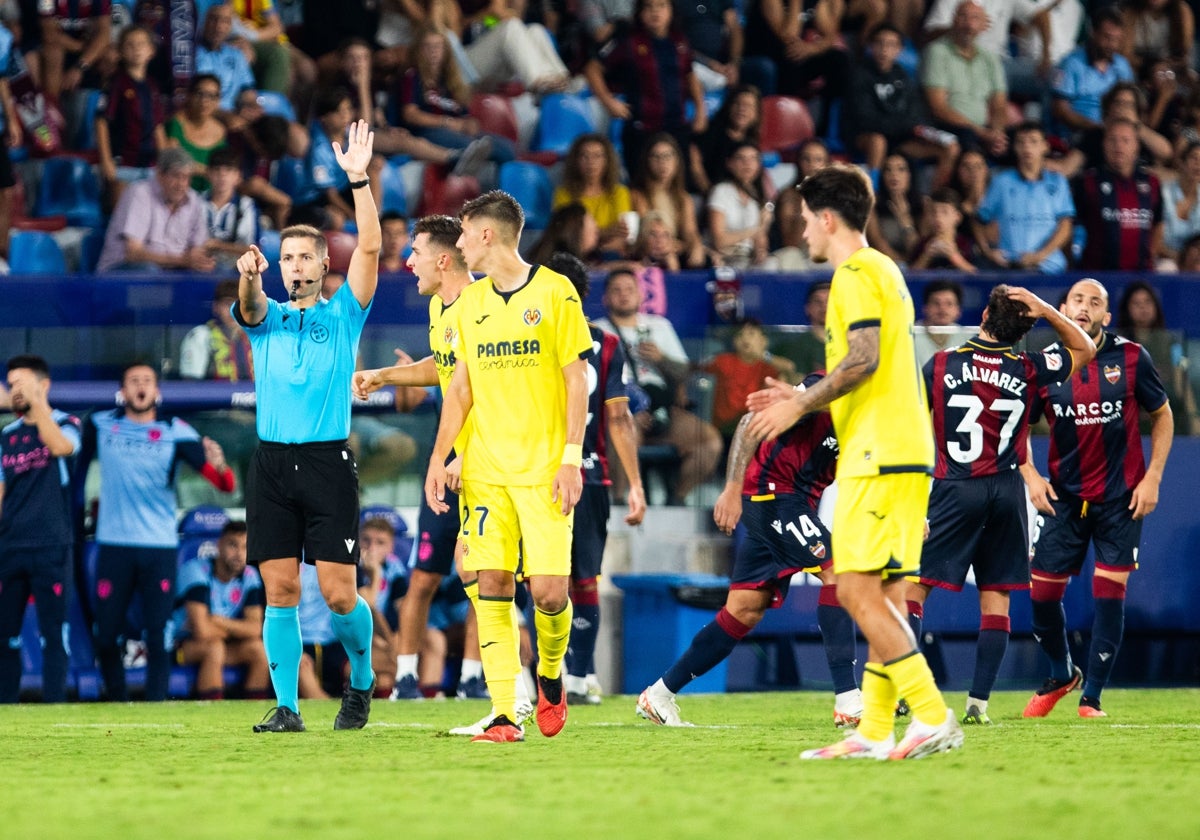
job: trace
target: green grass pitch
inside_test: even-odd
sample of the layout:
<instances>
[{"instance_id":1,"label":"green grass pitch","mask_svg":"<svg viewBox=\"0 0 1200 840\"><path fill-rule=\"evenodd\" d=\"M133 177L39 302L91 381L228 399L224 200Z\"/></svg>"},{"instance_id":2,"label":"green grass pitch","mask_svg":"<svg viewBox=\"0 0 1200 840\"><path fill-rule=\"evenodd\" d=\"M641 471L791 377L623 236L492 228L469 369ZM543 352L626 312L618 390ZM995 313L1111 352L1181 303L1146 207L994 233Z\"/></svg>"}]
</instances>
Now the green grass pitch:
<instances>
[{"instance_id":1,"label":"green grass pitch","mask_svg":"<svg viewBox=\"0 0 1200 840\"><path fill-rule=\"evenodd\" d=\"M31 705L0 708L0 836L7 838L323 838L530 838L534 840L591 840L595 838L821 838L952 840L1152 838L1200 838L1200 689L1172 690L1109 690L1104 696L1107 720L1079 720L1072 695L1046 720L1020 718L1027 693L999 693L991 701L992 727L968 729L964 750L911 762L800 762L798 752L839 738L831 723L832 697L816 692L682 696L679 704L692 729L660 729L634 716L632 697L607 697L601 707L572 707L566 730L547 740L532 728L524 745L473 744L445 732L485 714L484 702L374 703L371 724L362 732L332 732L336 701L302 703L306 734L255 735L251 731L267 704L228 701L214 703ZM954 693L947 698L958 711L965 698Z\"/></svg>"}]
</instances>

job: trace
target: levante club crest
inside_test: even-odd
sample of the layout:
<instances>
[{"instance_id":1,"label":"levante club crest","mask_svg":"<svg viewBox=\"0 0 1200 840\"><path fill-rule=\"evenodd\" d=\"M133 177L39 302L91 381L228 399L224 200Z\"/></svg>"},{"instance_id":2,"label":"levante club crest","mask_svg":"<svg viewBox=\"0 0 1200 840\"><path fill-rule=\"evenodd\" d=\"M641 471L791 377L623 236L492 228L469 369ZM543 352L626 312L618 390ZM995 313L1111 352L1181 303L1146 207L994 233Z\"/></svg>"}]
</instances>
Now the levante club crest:
<instances>
[{"instance_id":1,"label":"levante club crest","mask_svg":"<svg viewBox=\"0 0 1200 840\"><path fill-rule=\"evenodd\" d=\"M1121 376L1121 369L1119 365L1106 365L1104 368L1104 375L1106 380L1111 384L1116 384Z\"/></svg>"}]
</instances>

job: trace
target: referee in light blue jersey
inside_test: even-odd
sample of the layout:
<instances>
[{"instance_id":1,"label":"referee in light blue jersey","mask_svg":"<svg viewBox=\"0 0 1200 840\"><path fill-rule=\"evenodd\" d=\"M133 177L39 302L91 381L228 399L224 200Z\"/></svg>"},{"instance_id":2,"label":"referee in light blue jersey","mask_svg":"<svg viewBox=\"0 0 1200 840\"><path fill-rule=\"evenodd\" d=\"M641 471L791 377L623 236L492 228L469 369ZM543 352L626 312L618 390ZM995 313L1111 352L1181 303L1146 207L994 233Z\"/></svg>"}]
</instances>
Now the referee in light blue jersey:
<instances>
[{"instance_id":1,"label":"referee in light blue jersey","mask_svg":"<svg viewBox=\"0 0 1200 840\"><path fill-rule=\"evenodd\" d=\"M367 722L375 680L371 667L372 617L369 605L357 594L358 484L356 465L346 442L350 425L351 382L361 333L376 290L381 230L366 171L372 156L373 134L362 120L349 127L345 151L339 142L331 143L339 164L347 174L354 197L359 238L344 283L328 300L320 294L329 262L325 237L315 228L295 225L282 230L280 264L289 302L283 305L266 297L260 280L268 262L254 246L238 260L239 298L232 311L249 336L254 363L259 444L247 475L248 562L257 566L267 592L263 637L278 705L253 729L257 732L299 732L305 729L298 707L298 672L303 649L297 609L301 591L300 560L314 564L335 633L348 654L352 672L333 728L361 729Z\"/></svg>"}]
</instances>

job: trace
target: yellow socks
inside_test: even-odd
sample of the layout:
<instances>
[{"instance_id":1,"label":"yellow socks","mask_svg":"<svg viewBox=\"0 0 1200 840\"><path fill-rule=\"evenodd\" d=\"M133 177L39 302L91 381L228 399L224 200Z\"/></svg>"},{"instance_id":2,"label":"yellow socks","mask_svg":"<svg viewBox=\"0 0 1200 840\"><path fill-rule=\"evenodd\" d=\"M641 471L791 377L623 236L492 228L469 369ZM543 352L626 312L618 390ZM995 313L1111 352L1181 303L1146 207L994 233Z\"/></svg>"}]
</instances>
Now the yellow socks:
<instances>
[{"instance_id":1,"label":"yellow socks","mask_svg":"<svg viewBox=\"0 0 1200 840\"><path fill-rule=\"evenodd\" d=\"M480 644L480 652L488 688L496 714L505 716L515 723L515 681L520 668L519 652L514 640L518 634L512 598L480 596L475 603Z\"/></svg>"},{"instance_id":2,"label":"yellow socks","mask_svg":"<svg viewBox=\"0 0 1200 840\"><path fill-rule=\"evenodd\" d=\"M882 670L891 681L898 696L904 697L911 709L914 718L930 725L941 726L946 720L947 707L938 688L924 656L918 651L913 652L883 665Z\"/></svg>"},{"instance_id":3,"label":"yellow socks","mask_svg":"<svg viewBox=\"0 0 1200 840\"><path fill-rule=\"evenodd\" d=\"M536 631L539 659L538 674L554 680L560 676L562 663L568 647L573 613L572 605L569 598L563 609L552 615L535 608L534 613L534 623Z\"/></svg>"},{"instance_id":4,"label":"yellow socks","mask_svg":"<svg viewBox=\"0 0 1200 840\"><path fill-rule=\"evenodd\" d=\"M863 712L858 731L864 738L878 742L885 741L892 732L894 727L895 708L898 696L896 688L885 672L885 666L869 662L865 664L861 685Z\"/></svg>"}]
</instances>

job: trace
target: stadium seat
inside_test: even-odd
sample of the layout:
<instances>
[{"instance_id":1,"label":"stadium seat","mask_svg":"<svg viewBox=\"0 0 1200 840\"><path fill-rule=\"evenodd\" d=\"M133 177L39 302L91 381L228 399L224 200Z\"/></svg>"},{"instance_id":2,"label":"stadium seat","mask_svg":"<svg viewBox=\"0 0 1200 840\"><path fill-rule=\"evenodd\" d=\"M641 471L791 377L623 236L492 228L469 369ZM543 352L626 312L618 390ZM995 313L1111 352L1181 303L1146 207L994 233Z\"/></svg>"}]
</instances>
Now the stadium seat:
<instances>
[{"instance_id":1,"label":"stadium seat","mask_svg":"<svg viewBox=\"0 0 1200 840\"><path fill-rule=\"evenodd\" d=\"M496 94L482 93L474 95L470 105L470 115L479 121L482 131L509 139L515 144L518 140L518 129L516 113L510 99Z\"/></svg>"},{"instance_id":2,"label":"stadium seat","mask_svg":"<svg viewBox=\"0 0 1200 840\"><path fill-rule=\"evenodd\" d=\"M760 145L763 151L792 152L802 143L815 135L815 129L812 117L803 101L796 98L784 96L766 96L762 102L761 141Z\"/></svg>"},{"instance_id":3,"label":"stadium seat","mask_svg":"<svg viewBox=\"0 0 1200 840\"><path fill-rule=\"evenodd\" d=\"M12 274L65 274L67 270L64 255L53 237L48 232L27 230L13 230L10 235L9 256L10 270Z\"/></svg>"},{"instance_id":4,"label":"stadium seat","mask_svg":"<svg viewBox=\"0 0 1200 840\"><path fill-rule=\"evenodd\" d=\"M329 272L343 275L347 272L352 254L357 244L357 235L342 231L324 231L328 246L329 266Z\"/></svg>"},{"instance_id":5,"label":"stadium seat","mask_svg":"<svg viewBox=\"0 0 1200 840\"><path fill-rule=\"evenodd\" d=\"M546 169L532 162L512 161L501 165L499 172L499 188L513 196L525 211L526 227L532 230L544 230L551 214L553 194L553 185Z\"/></svg>"},{"instance_id":6,"label":"stadium seat","mask_svg":"<svg viewBox=\"0 0 1200 840\"><path fill-rule=\"evenodd\" d=\"M257 96L257 102L267 115L282 116L292 122L296 122L296 115L292 104L285 94L276 91L260 90Z\"/></svg>"},{"instance_id":7,"label":"stadium seat","mask_svg":"<svg viewBox=\"0 0 1200 840\"><path fill-rule=\"evenodd\" d=\"M389 505L369 505L360 510L360 522L365 522L369 519L382 518L388 521L395 530L398 536L408 533L408 524L402 515L393 507Z\"/></svg>"},{"instance_id":8,"label":"stadium seat","mask_svg":"<svg viewBox=\"0 0 1200 840\"><path fill-rule=\"evenodd\" d=\"M51 232L63 229L68 223L65 215L46 216L41 218L27 216L28 201L23 181L18 172L14 172L14 185L11 189L10 198L12 219L10 224L13 229Z\"/></svg>"},{"instance_id":9,"label":"stadium seat","mask_svg":"<svg viewBox=\"0 0 1200 840\"><path fill-rule=\"evenodd\" d=\"M100 227L89 231L82 240L81 247L79 270L82 273L94 273L99 257L102 250L105 237L105 230Z\"/></svg>"},{"instance_id":10,"label":"stadium seat","mask_svg":"<svg viewBox=\"0 0 1200 840\"><path fill-rule=\"evenodd\" d=\"M294 200L297 200L305 185L304 162L300 157L284 156L275 165L274 172L271 179L272 185L281 190Z\"/></svg>"},{"instance_id":11,"label":"stadium seat","mask_svg":"<svg viewBox=\"0 0 1200 840\"><path fill-rule=\"evenodd\" d=\"M534 148L540 151L550 151L563 156L577 136L597 130L588 102L583 97L567 94L548 94L541 99L541 113Z\"/></svg>"},{"instance_id":12,"label":"stadium seat","mask_svg":"<svg viewBox=\"0 0 1200 840\"><path fill-rule=\"evenodd\" d=\"M382 205L381 212L393 211L407 216L407 201L404 182L400 169L402 164L389 159L380 174L382 191L381 201Z\"/></svg>"},{"instance_id":13,"label":"stadium seat","mask_svg":"<svg viewBox=\"0 0 1200 840\"><path fill-rule=\"evenodd\" d=\"M423 192L420 213L424 215L439 214L456 215L466 201L479 195L481 190L478 180L471 176L445 175L441 167L426 166L423 178Z\"/></svg>"},{"instance_id":14,"label":"stadium seat","mask_svg":"<svg viewBox=\"0 0 1200 840\"><path fill-rule=\"evenodd\" d=\"M103 223L100 205L100 188L99 181L88 162L78 157L65 156L45 159L33 215L41 216L65 215L69 225L88 227L102 227Z\"/></svg>"},{"instance_id":15,"label":"stadium seat","mask_svg":"<svg viewBox=\"0 0 1200 840\"><path fill-rule=\"evenodd\" d=\"M231 520L222 507L211 505L202 505L191 509L185 513L178 524L179 544L176 561L180 564L194 557L208 558L216 555L216 541L224 527Z\"/></svg>"},{"instance_id":16,"label":"stadium seat","mask_svg":"<svg viewBox=\"0 0 1200 840\"><path fill-rule=\"evenodd\" d=\"M94 151L97 147L95 128L95 120L103 91L97 90L88 90L86 94L84 104L80 116L80 121L71 147L83 151Z\"/></svg>"},{"instance_id":17,"label":"stadium seat","mask_svg":"<svg viewBox=\"0 0 1200 840\"><path fill-rule=\"evenodd\" d=\"M274 230L265 230L261 232L257 243L260 251L266 259L270 265L274 266L279 262L281 244L279 232Z\"/></svg>"}]
</instances>

